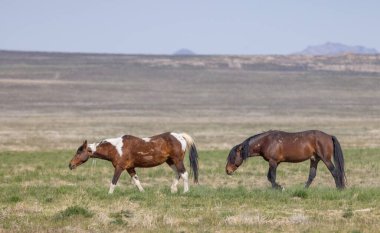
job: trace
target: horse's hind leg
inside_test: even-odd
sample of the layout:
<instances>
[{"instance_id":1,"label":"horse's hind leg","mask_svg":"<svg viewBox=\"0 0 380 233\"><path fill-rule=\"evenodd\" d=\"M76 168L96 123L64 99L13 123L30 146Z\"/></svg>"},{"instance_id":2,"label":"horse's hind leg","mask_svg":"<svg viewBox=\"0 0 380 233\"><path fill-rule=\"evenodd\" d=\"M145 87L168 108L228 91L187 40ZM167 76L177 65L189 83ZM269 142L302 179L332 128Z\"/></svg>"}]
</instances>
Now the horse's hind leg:
<instances>
[{"instance_id":1,"label":"horse's hind leg","mask_svg":"<svg viewBox=\"0 0 380 233\"><path fill-rule=\"evenodd\" d=\"M320 160L320 158L318 157L313 156L310 160L310 167L309 176L307 182L305 184L305 188L308 188L314 179L316 175L317 167L318 163Z\"/></svg>"},{"instance_id":2,"label":"horse's hind leg","mask_svg":"<svg viewBox=\"0 0 380 233\"><path fill-rule=\"evenodd\" d=\"M321 153L319 153L321 159L325 164L329 170L333 177L337 188L341 188L341 184L338 170L337 169L332 162L334 151L333 145L330 146L332 147L324 146L320 146L320 149ZM327 140L330 140L330 136L329 139Z\"/></svg>"},{"instance_id":3,"label":"horse's hind leg","mask_svg":"<svg viewBox=\"0 0 380 233\"><path fill-rule=\"evenodd\" d=\"M283 189L283 187L277 183L276 182L276 170L278 165L276 161L272 160L270 160L269 163L269 168L267 177L270 182L271 182L272 186L272 188L281 189Z\"/></svg>"},{"instance_id":4,"label":"horse's hind leg","mask_svg":"<svg viewBox=\"0 0 380 233\"><path fill-rule=\"evenodd\" d=\"M131 168L127 169L127 170L132 179L132 183L134 183L136 185L140 192L144 192L144 191L143 187L142 187L138 177L136 173L134 168Z\"/></svg>"},{"instance_id":5,"label":"horse's hind leg","mask_svg":"<svg viewBox=\"0 0 380 233\"><path fill-rule=\"evenodd\" d=\"M185 168L183 161L177 161L179 162L175 162L174 164L176 168L178 173L183 180L184 182L184 193L188 192L189 190L188 177L188 173Z\"/></svg>"},{"instance_id":6,"label":"horse's hind leg","mask_svg":"<svg viewBox=\"0 0 380 233\"><path fill-rule=\"evenodd\" d=\"M332 160L325 161L327 160L323 160L323 161L329 170L333 177L336 185L336 187L340 187L340 184L338 176L336 169L334 165L331 161Z\"/></svg>"},{"instance_id":7,"label":"horse's hind leg","mask_svg":"<svg viewBox=\"0 0 380 233\"><path fill-rule=\"evenodd\" d=\"M178 190L177 186L179 182L180 176L178 172L176 167L172 161L168 160L167 163L172 169L174 171L175 175L175 177L171 186L171 191L172 193L176 193Z\"/></svg>"}]
</instances>

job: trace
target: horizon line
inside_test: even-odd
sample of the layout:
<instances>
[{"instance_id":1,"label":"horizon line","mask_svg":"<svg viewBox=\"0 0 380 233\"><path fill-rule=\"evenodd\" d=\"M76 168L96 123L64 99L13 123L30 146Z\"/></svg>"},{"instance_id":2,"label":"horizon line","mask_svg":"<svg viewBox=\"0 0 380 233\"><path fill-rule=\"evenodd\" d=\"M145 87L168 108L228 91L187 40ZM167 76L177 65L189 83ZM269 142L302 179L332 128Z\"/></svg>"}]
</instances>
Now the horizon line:
<instances>
[{"instance_id":1,"label":"horizon line","mask_svg":"<svg viewBox=\"0 0 380 233\"><path fill-rule=\"evenodd\" d=\"M271 53L265 54L200 54L196 53L192 54L175 54L175 52L171 54L167 53L163 54L155 53L139 53L105 52L94 52L74 51L70 51L38 50L25 50L1 49L0 47L0 52L28 53L62 54L81 55L98 55L131 56L160 56L183 57L190 57L205 56L203 57L212 56L243 56L241 57L248 56L301 56L310 57L325 56L332 57L336 56L355 55L365 56L372 55L380 55L380 52L370 54L360 53L351 53L349 52L345 53L331 54L303 54L300 52L291 53L287 54L269 54Z\"/></svg>"}]
</instances>

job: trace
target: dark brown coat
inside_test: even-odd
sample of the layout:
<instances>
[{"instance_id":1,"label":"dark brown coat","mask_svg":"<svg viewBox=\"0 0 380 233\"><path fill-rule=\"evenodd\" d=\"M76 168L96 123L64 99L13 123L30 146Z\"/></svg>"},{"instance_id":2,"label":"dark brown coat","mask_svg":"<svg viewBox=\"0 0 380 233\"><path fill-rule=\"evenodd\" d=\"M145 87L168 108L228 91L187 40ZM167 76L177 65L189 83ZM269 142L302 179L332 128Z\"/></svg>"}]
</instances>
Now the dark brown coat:
<instances>
[{"instance_id":1,"label":"dark brown coat","mask_svg":"<svg viewBox=\"0 0 380 233\"><path fill-rule=\"evenodd\" d=\"M255 135L249 138L232 148L227 159L226 174L232 174L242 163L246 158L254 156L260 156L269 162L268 180L272 183L272 187L277 188L283 188L276 183L276 167L282 162L290 162L295 163L304 161L310 159L310 169L308 181L306 182L305 187L309 187L316 175L317 164L321 160L323 161L331 173L338 188L344 188L346 183L345 176L343 154L339 143L336 137L317 130L311 130L302 132L291 133L280 131L270 131ZM333 157L335 165L331 162Z\"/></svg>"}]
</instances>

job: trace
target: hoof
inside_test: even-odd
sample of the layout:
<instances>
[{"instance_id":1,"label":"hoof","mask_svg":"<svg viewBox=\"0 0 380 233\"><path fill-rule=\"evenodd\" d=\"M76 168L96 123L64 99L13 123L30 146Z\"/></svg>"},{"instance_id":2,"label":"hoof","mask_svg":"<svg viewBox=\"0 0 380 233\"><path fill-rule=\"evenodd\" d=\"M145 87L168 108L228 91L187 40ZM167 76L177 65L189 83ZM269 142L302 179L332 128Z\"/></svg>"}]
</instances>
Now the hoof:
<instances>
[{"instance_id":1,"label":"hoof","mask_svg":"<svg viewBox=\"0 0 380 233\"><path fill-rule=\"evenodd\" d=\"M178 191L179 190L175 188L171 188L171 193L177 193Z\"/></svg>"},{"instance_id":2,"label":"hoof","mask_svg":"<svg viewBox=\"0 0 380 233\"><path fill-rule=\"evenodd\" d=\"M286 189L280 185L275 185L277 186L273 186L272 188L278 190L284 191Z\"/></svg>"}]
</instances>

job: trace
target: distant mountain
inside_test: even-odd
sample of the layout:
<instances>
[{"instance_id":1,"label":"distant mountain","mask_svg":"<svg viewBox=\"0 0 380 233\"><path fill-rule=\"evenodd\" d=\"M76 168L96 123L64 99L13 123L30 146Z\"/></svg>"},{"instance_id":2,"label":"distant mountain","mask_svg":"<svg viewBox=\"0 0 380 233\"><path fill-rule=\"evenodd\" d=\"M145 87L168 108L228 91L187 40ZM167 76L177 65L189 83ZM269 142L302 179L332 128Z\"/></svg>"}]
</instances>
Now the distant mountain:
<instances>
[{"instance_id":1,"label":"distant mountain","mask_svg":"<svg viewBox=\"0 0 380 233\"><path fill-rule=\"evenodd\" d=\"M376 49L363 47L364 46L350 46L339 43L336 43L328 42L326 43L321 45L311 46L308 47L302 51L296 54L307 55L337 55L350 53L353 54L377 54L378 52Z\"/></svg>"},{"instance_id":2,"label":"distant mountain","mask_svg":"<svg viewBox=\"0 0 380 233\"><path fill-rule=\"evenodd\" d=\"M194 55L196 54L192 51L188 49L183 48L179 50L174 53L173 55L186 56L190 55Z\"/></svg>"}]
</instances>

